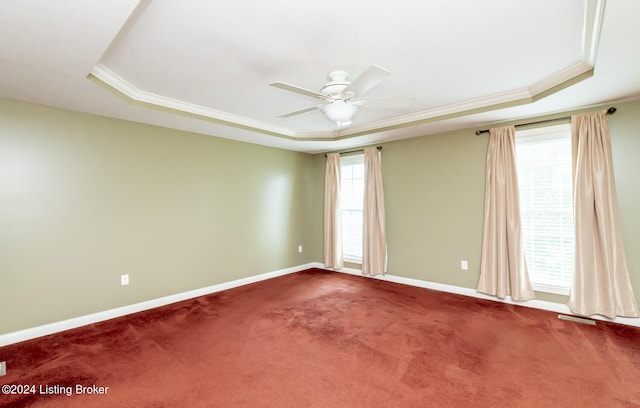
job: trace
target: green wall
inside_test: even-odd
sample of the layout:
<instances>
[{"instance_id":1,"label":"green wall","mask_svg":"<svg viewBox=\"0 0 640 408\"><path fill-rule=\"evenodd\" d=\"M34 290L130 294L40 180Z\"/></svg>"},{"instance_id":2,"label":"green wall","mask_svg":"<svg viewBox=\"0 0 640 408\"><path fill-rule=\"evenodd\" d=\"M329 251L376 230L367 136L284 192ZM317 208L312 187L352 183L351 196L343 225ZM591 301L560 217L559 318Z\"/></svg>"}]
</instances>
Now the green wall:
<instances>
[{"instance_id":1,"label":"green wall","mask_svg":"<svg viewBox=\"0 0 640 408\"><path fill-rule=\"evenodd\" d=\"M609 117L609 123L612 141L612 149L620 216L629 272L636 299L640 306L640 253L638 249L640 245L640 118L640 100L632 103L614 104L618 109L617 113Z\"/></svg>"},{"instance_id":2,"label":"green wall","mask_svg":"<svg viewBox=\"0 0 640 408\"><path fill-rule=\"evenodd\" d=\"M0 334L71 318L253 275L312 262L322 262L324 155L308 155L152 126L0 99L0 311ZM475 289L479 274L487 139L468 129L383 144L382 155L388 237L390 274ZM640 173L640 101L616 104L618 112L609 118L622 226L632 282L638 300L640 292L640 195L638 177ZM537 294L539 299L566 303L563 296ZM130 274L131 285L119 286L120 274ZM468 271L459 270L462 258L470 262ZM303 245L304 253L298 254L297 245Z\"/></svg>"},{"instance_id":3,"label":"green wall","mask_svg":"<svg viewBox=\"0 0 640 408\"><path fill-rule=\"evenodd\" d=\"M475 289L478 280L482 240L486 152L488 143L487 135L476 136L474 128L382 144L382 164L385 198L388 251L388 274ZM640 238L640 142L640 101L615 104L619 111L609 118L620 213L629 269L636 297L640 303ZM568 297L536 292L537 299L565 303ZM316 157L316 172L324 172L324 158ZM459 268L462 259L469 261L469 268L466 272ZM579 112L568 112L564 114L531 119L547 119Z\"/></svg>"},{"instance_id":4,"label":"green wall","mask_svg":"<svg viewBox=\"0 0 640 408\"><path fill-rule=\"evenodd\" d=\"M386 145L383 150L383 163L386 216L388 232L389 273L397 275L468 287L474 284L474 266L479 262L481 238L476 232L482 230L482 222L484 186L484 156L481 152L486 151L486 140L475 136L469 130L447 134L413 139ZM470 271L459 271L462 258L469 262Z\"/></svg>"},{"instance_id":5,"label":"green wall","mask_svg":"<svg viewBox=\"0 0 640 408\"><path fill-rule=\"evenodd\" d=\"M129 122L0 99L0 311L0 334L58 321L249 276L307 263L321 258L321 242L307 224L319 187L315 185L314 157L310 155ZM120 286L120 274L130 274L130 286ZM298 254L298 245L303 245L304 253Z\"/></svg>"}]
</instances>

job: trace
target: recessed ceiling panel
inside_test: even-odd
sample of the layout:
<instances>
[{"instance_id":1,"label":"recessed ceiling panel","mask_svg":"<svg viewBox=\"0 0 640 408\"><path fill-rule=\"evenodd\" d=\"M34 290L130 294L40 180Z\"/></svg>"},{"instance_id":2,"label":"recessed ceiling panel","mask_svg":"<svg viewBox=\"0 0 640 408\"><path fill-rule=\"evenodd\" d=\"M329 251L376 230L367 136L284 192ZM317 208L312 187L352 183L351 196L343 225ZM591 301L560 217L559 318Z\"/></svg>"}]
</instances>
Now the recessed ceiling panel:
<instances>
[{"instance_id":1,"label":"recessed ceiling panel","mask_svg":"<svg viewBox=\"0 0 640 408\"><path fill-rule=\"evenodd\" d=\"M282 81L319 91L331 70L346 70L352 79L374 63L392 71L391 77L369 92L370 96L417 98L409 110L362 109L354 119L360 123L445 105L529 86L579 61L582 53L583 1L433 1L407 0L389 1L352 1L332 0L311 3L288 0L266 2L230 1L150 2L134 24L123 33L118 44L100 62L140 90L303 132L327 131L336 127L316 111L294 119L278 119L279 114L315 105L317 101L268 87L269 82Z\"/></svg>"}]
</instances>

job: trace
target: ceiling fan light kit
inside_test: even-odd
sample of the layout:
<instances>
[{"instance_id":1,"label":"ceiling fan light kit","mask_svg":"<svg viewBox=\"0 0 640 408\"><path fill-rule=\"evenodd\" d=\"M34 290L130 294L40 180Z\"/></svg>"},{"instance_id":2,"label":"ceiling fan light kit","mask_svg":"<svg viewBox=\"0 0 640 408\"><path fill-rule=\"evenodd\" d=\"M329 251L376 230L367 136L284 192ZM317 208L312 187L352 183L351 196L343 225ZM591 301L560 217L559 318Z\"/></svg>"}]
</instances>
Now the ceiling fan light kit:
<instances>
[{"instance_id":1,"label":"ceiling fan light kit","mask_svg":"<svg viewBox=\"0 0 640 408\"><path fill-rule=\"evenodd\" d=\"M322 86L318 92L282 82L275 82L270 85L281 89L320 99L326 103L284 114L278 116L281 118L286 118L320 109L327 119L334 123L340 128L350 124L352 118L360 106L366 106L368 99L360 96L377 85L389 75L390 71L375 65L370 67L352 81L348 81L348 72L338 70L330 72L328 76L329 81ZM385 106L385 102L388 102L387 107L397 107L402 104L408 107L413 103L413 98L374 98L376 106Z\"/></svg>"},{"instance_id":2,"label":"ceiling fan light kit","mask_svg":"<svg viewBox=\"0 0 640 408\"><path fill-rule=\"evenodd\" d=\"M331 121L336 123L340 127L347 124L351 119L357 110L357 106L341 100L337 100L333 102L322 107L322 111L325 116Z\"/></svg>"}]
</instances>

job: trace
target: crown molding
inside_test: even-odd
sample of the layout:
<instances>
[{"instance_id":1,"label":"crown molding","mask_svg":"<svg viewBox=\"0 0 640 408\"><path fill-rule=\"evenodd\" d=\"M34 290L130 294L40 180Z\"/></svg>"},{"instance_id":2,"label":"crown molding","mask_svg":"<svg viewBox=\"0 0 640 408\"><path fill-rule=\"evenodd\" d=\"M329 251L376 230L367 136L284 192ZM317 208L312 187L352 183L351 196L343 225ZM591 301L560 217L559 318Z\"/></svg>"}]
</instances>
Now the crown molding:
<instances>
[{"instance_id":1,"label":"crown molding","mask_svg":"<svg viewBox=\"0 0 640 408\"><path fill-rule=\"evenodd\" d=\"M585 3L585 11L583 29L583 39L582 60L587 64L595 67L595 65L604 16L606 5L606 0L587 0Z\"/></svg>"},{"instance_id":2,"label":"crown molding","mask_svg":"<svg viewBox=\"0 0 640 408\"><path fill-rule=\"evenodd\" d=\"M584 15L582 53L580 61L527 87L508 91L412 113L328 132L296 132L291 129L212 109L206 107L148 92L137 88L99 62L87 77L105 86L121 96L131 101L148 107L194 117L233 127L296 141L335 141L453 118L531 103L564 89L593 75L606 4L606 0L585 0L585 11Z\"/></svg>"},{"instance_id":3,"label":"crown molding","mask_svg":"<svg viewBox=\"0 0 640 408\"><path fill-rule=\"evenodd\" d=\"M339 133L338 139L360 136L368 133L394 129L479 113L488 111L531 103L585 79L593 75L593 67L581 61L538 82L527 88L518 89L461 102L383 120L350 127Z\"/></svg>"},{"instance_id":4,"label":"crown molding","mask_svg":"<svg viewBox=\"0 0 640 408\"><path fill-rule=\"evenodd\" d=\"M224 112L145 91L137 88L120 76L105 66L99 63L91 71L88 79L97 80L132 101L151 106L166 109L180 113L184 113L204 118L211 119L216 122L226 124L231 126L260 131L260 132L290 138L295 136L295 132L287 128L275 126L271 124Z\"/></svg>"},{"instance_id":5,"label":"crown molding","mask_svg":"<svg viewBox=\"0 0 640 408\"><path fill-rule=\"evenodd\" d=\"M551 93L554 93L584 79L593 75L594 66L582 61L580 61L574 64L539 81L528 88L532 102L546 96Z\"/></svg>"}]
</instances>

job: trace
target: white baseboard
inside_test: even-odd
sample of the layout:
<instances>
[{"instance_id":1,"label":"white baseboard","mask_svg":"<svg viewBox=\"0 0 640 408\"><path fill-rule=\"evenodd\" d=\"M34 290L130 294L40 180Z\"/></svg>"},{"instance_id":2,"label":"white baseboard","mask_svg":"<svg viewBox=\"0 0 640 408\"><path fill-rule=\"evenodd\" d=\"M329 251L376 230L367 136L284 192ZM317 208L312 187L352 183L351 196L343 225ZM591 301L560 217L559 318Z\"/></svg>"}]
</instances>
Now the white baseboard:
<instances>
[{"instance_id":1,"label":"white baseboard","mask_svg":"<svg viewBox=\"0 0 640 408\"><path fill-rule=\"evenodd\" d=\"M222 283L207 287L180 293L108 310L27 329L0 335L0 347L31 339L103 321L185 300L225 290L268 279L316 267L317 263L301 265Z\"/></svg>"},{"instance_id":2,"label":"white baseboard","mask_svg":"<svg viewBox=\"0 0 640 408\"><path fill-rule=\"evenodd\" d=\"M392 275L379 275L374 277L362 275L361 270L350 268L343 268L333 271L344 273L392 282L457 294L478 298L495 301L554 312L569 315L574 315L566 304L563 304L539 300L531 300L522 302L514 301L510 298L500 299L496 297L480 293L473 289L421 280ZM590 319L606 321L638 327L640 327L640 318L632 318L618 317L614 319L609 319L603 316L595 315L589 317ZM321 263L311 263L312 267L328 269Z\"/></svg>"},{"instance_id":3,"label":"white baseboard","mask_svg":"<svg viewBox=\"0 0 640 408\"><path fill-rule=\"evenodd\" d=\"M312 268L326 269L322 263L314 262L306 264L274 271L198 289L117 308L14 332L0 335L0 347L103 321L205 295L284 275ZM373 277L362 275L361 271L353 268L344 268L332 271L364 277L457 294L550 311L558 313L573 315L567 305L538 300L532 300L524 302L517 302L510 299L501 299L477 292L473 289L386 274ZM607 321L633 326L640 327L640 318L623 318L609 319L599 316L591 316L592 319Z\"/></svg>"}]
</instances>

